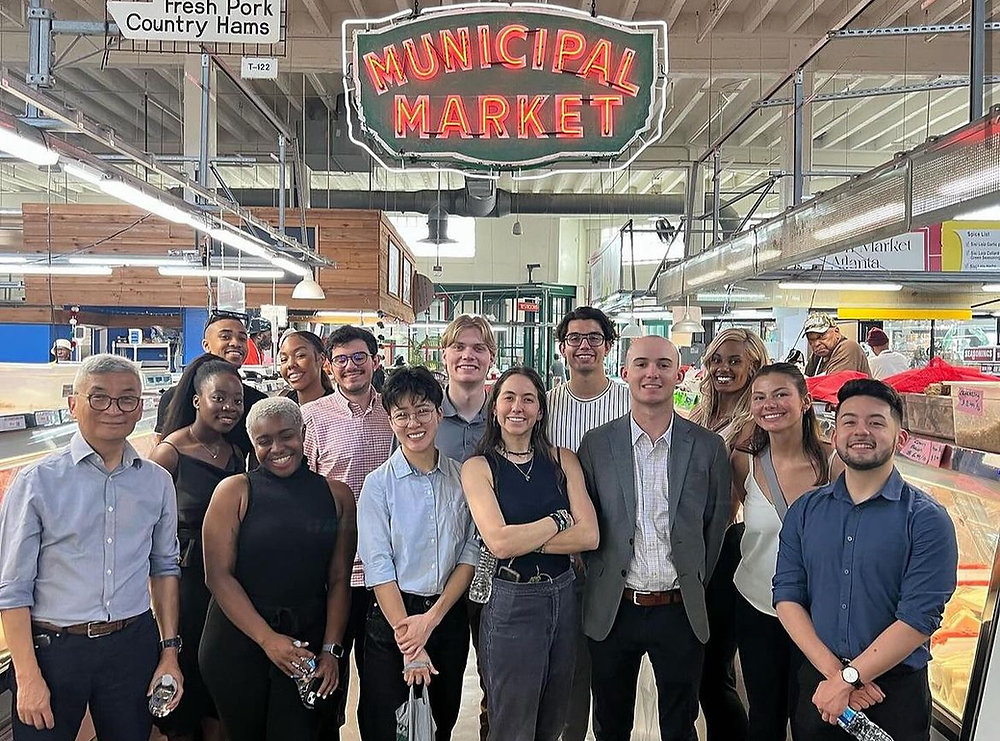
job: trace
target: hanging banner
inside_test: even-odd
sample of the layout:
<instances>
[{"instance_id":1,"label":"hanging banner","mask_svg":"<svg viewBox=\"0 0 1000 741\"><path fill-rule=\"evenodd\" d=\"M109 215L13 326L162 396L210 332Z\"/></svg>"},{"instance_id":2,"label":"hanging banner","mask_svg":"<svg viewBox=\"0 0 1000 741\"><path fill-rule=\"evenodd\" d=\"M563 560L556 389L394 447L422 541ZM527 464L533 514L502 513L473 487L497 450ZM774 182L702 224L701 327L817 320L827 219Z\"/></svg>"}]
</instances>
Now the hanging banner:
<instances>
[{"instance_id":1,"label":"hanging banner","mask_svg":"<svg viewBox=\"0 0 1000 741\"><path fill-rule=\"evenodd\" d=\"M137 2L123 2L108 0L107 9L124 38L135 40L256 44L277 44L281 38L281 0L157 0Z\"/></svg>"},{"instance_id":2,"label":"hanging banner","mask_svg":"<svg viewBox=\"0 0 1000 741\"><path fill-rule=\"evenodd\" d=\"M929 269L928 258L928 230L920 230L866 244L838 253L790 267L789 270L821 269L835 271L908 271L921 272Z\"/></svg>"},{"instance_id":3,"label":"hanging banner","mask_svg":"<svg viewBox=\"0 0 1000 741\"><path fill-rule=\"evenodd\" d=\"M660 137L664 108L667 65L665 22L628 23L590 15L577 9L527 3L480 3L426 8L415 16L404 13L381 20L344 22L344 88L356 109L360 132L352 119L350 136L389 169L445 168L488 177L530 169L532 178L553 171L563 163L584 163L583 168L608 170L627 166L644 148Z\"/></svg>"},{"instance_id":4,"label":"hanging banner","mask_svg":"<svg viewBox=\"0 0 1000 741\"><path fill-rule=\"evenodd\" d=\"M1000 271L1000 222L947 221L942 224L942 271L974 271L978 270L993 271Z\"/></svg>"}]
</instances>

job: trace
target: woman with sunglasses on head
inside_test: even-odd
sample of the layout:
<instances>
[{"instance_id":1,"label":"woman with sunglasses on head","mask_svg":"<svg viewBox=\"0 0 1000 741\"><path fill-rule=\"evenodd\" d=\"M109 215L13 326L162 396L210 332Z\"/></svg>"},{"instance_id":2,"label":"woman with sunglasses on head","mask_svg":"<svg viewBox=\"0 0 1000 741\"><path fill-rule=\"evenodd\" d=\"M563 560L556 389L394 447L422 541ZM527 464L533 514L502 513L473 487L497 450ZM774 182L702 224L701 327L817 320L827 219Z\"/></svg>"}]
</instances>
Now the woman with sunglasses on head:
<instances>
[{"instance_id":1,"label":"woman with sunglasses on head","mask_svg":"<svg viewBox=\"0 0 1000 741\"><path fill-rule=\"evenodd\" d=\"M222 739L214 704L198 672L197 653L210 597L205 581L201 536L203 520L213 492L222 479L244 470L245 453L225 439L243 417L243 387L236 367L218 356L205 354L192 361L185 370L168 407L162 442L152 451L150 458L168 471L174 480L178 506L178 535L181 557L180 602L180 637L186 649L180 652L179 660L185 681L185 692L177 709L155 723L169 739Z\"/></svg>"},{"instance_id":2,"label":"woman with sunglasses on head","mask_svg":"<svg viewBox=\"0 0 1000 741\"><path fill-rule=\"evenodd\" d=\"M792 643L780 623L772 603L772 580L775 573L780 531L786 508L806 492L829 482L832 448L820 440L817 421L803 374L791 363L777 363L761 368L752 380L750 412L754 423L750 440L732 453L734 498L743 503L746 530L741 543L742 557L734 578L738 593L736 609L738 646L749 703L749 741L784 741L791 708L790 700Z\"/></svg>"},{"instance_id":3,"label":"woman with sunglasses on head","mask_svg":"<svg viewBox=\"0 0 1000 741\"><path fill-rule=\"evenodd\" d=\"M575 453L551 445L546 432L546 394L543 382L535 370L516 366L504 372L497 381L486 405L486 429L476 456L465 462L462 471L463 488L484 544L498 558L498 568L491 581L491 594L482 612L479 657L488 700L489 741L554 741L562 733L568 708L580 622L573 587L574 573L569 555L595 549L599 540L596 515Z\"/></svg>"},{"instance_id":4,"label":"woman with sunglasses on head","mask_svg":"<svg viewBox=\"0 0 1000 741\"><path fill-rule=\"evenodd\" d=\"M735 660L736 644L734 618L735 593L733 575L739 562L743 524L735 521L727 531L720 557L707 588L706 595L711 634L706 649L700 692L700 702L705 715L709 741L743 741L747 733L747 713L736 691ZM730 450L750 433L752 426L749 410L750 379L768 360L766 347L758 334L742 328L727 328L716 335L705 351L699 401L691 415L690 420L721 435ZM734 519L738 508L734 506Z\"/></svg>"},{"instance_id":5,"label":"woman with sunglasses on head","mask_svg":"<svg viewBox=\"0 0 1000 741\"><path fill-rule=\"evenodd\" d=\"M282 336L278 350L279 373L291 389L285 396L302 405L333 393L334 386L326 371L326 365L329 359L322 340L314 333L302 330L289 330Z\"/></svg>"},{"instance_id":6,"label":"woman with sunglasses on head","mask_svg":"<svg viewBox=\"0 0 1000 741\"><path fill-rule=\"evenodd\" d=\"M343 636L350 607L350 571L354 556L356 526L354 498L348 486L310 471L303 456L303 419L299 407L289 399L277 397L258 402L247 415L247 427L261 467L249 473L228 478L216 488L204 522L206 581L212 595L198 657L206 685L210 688L229 741L314 741L319 737L322 713L314 708L338 686L340 661L344 659ZM303 694L296 679L312 676Z\"/></svg>"}]
</instances>

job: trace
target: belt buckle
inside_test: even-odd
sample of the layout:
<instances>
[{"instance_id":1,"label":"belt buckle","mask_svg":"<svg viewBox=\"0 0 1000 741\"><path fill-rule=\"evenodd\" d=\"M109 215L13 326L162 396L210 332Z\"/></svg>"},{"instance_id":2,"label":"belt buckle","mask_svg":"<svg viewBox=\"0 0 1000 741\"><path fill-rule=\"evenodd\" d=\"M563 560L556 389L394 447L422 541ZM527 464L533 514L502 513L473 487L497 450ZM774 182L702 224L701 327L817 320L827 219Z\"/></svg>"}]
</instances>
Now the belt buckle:
<instances>
[{"instance_id":1,"label":"belt buckle","mask_svg":"<svg viewBox=\"0 0 1000 741\"><path fill-rule=\"evenodd\" d=\"M642 606L639 601L639 598L642 597L649 596L652 592L643 592L632 590L633 594L632 601L635 606Z\"/></svg>"},{"instance_id":2,"label":"belt buckle","mask_svg":"<svg viewBox=\"0 0 1000 741\"><path fill-rule=\"evenodd\" d=\"M87 630L86 634L89 639L93 639L108 636L112 631L110 628L111 623L96 621L87 623ZM97 627L95 633L95 625Z\"/></svg>"}]
</instances>

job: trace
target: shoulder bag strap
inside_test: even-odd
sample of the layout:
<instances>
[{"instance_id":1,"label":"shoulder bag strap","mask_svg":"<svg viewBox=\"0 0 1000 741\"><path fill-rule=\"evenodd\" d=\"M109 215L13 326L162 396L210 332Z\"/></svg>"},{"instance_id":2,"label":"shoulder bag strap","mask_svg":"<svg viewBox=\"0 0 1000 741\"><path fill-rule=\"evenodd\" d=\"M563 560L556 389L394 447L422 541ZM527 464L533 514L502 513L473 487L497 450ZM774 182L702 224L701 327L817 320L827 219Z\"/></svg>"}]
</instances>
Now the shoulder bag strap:
<instances>
[{"instance_id":1,"label":"shoulder bag strap","mask_svg":"<svg viewBox=\"0 0 1000 741\"><path fill-rule=\"evenodd\" d=\"M770 445L763 452L760 458L761 469L763 470L766 482L770 491L770 500L778 515L779 520L783 522L788 507L785 497L778 481L772 458Z\"/></svg>"}]
</instances>

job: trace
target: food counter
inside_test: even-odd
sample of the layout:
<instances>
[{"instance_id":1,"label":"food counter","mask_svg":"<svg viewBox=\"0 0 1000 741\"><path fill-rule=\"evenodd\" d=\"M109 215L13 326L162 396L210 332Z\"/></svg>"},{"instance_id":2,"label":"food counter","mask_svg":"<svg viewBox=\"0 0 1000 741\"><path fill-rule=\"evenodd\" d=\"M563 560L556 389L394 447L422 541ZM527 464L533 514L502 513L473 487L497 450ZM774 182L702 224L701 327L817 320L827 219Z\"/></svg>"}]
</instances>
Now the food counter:
<instances>
[{"instance_id":1,"label":"food counter","mask_svg":"<svg viewBox=\"0 0 1000 741\"><path fill-rule=\"evenodd\" d=\"M954 741L996 741L1000 736L1000 721L986 730L986 718L979 710L986 705L997 705L996 700L986 701L987 697L1000 698L1000 690L996 687L1000 674L994 675L992 687L987 680L995 629L996 594L1000 584L1000 570L996 561L997 544L1000 537L1000 473L994 467L992 478L918 463L900 458L897 466L908 481L929 493L947 509L955 525L959 555L958 579L956 592L946 607L941 628L932 636L931 649L933 660L928 668L934 708L934 726L945 737Z\"/></svg>"}]
</instances>

